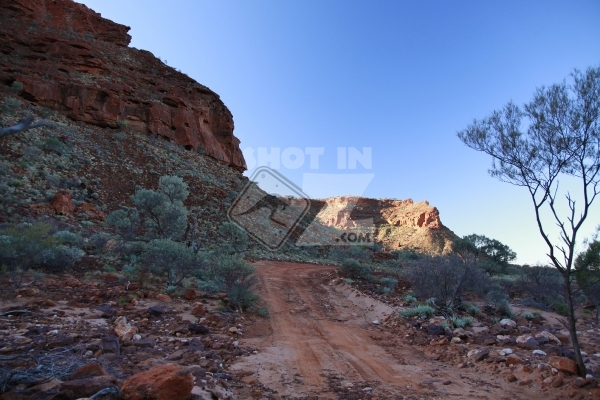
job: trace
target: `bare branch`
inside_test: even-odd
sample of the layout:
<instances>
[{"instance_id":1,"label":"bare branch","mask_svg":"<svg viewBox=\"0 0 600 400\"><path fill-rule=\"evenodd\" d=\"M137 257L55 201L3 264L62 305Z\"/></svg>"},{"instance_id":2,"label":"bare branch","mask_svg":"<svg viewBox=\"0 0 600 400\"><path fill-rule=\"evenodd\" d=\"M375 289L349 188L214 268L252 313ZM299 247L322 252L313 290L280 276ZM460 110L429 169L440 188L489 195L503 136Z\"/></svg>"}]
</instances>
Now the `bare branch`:
<instances>
[{"instance_id":1,"label":"bare branch","mask_svg":"<svg viewBox=\"0 0 600 400\"><path fill-rule=\"evenodd\" d=\"M2 138L14 134L22 132L41 126L46 125L47 121L44 120L33 123L34 117L30 116L20 120L17 124L4 128L0 129L0 138Z\"/></svg>"}]
</instances>

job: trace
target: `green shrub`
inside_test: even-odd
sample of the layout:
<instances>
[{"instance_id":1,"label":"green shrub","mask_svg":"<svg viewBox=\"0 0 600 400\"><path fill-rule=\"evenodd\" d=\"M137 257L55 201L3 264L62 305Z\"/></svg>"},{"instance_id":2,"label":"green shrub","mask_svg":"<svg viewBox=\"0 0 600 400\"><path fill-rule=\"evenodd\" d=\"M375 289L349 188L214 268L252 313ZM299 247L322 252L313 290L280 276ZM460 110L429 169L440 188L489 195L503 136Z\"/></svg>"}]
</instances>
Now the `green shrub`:
<instances>
[{"instance_id":1,"label":"green shrub","mask_svg":"<svg viewBox=\"0 0 600 400\"><path fill-rule=\"evenodd\" d=\"M417 298L410 292L403 297L403 301L410 304L411 303L413 303L417 301Z\"/></svg>"},{"instance_id":2,"label":"green shrub","mask_svg":"<svg viewBox=\"0 0 600 400\"><path fill-rule=\"evenodd\" d=\"M21 93L23 89L23 83L18 81L13 81L11 85L11 90L18 94L19 93Z\"/></svg>"},{"instance_id":3,"label":"green shrub","mask_svg":"<svg viewBox=\"0 0 600 400\"><path fill-rule=\"evenodd\" d=\"M54 272L61 272L71 268L85 255L84 251L78 248L60 245L45 250L42 254L41 260L41 264Z\"/></svg>"},{"instance_id":4,"label":"green shrub","mask_svg":"<svg viewBox=\"0 0 600 400\"><path fill-rule=\"evenodd\" d=\"M229 254L240 253L244 252L248 246L248 238L247 234L236 225L229 222L224 222L219 228L219 232L223 240L221 248Z\"/></svg>"},{"instance_id":5,"label":"green shrub","mask_svg":"<svg viewBox=\"0 0 600 400\"><path fill-rule=\"evenodd\" d=\"M144 262L154 274L165 277L167 287L179 285L186 277L194 274L196 270L203 267L205 261L189 247L182 243L176 242L169 239L155 239L150 242L143 253L142 258Z\"/></svg>"},{"instance_id":6,"label":"green shrub","mask_svg":"<svg viewBox=\"0 0 600 400\"><path fill-rule=\"evenodd\" d=\"M118 122L118 126L123 129L127 127L127 122L124 120L119 120Z\"/></svg>"},{"instance_id":7,"label":"green shrub","mask_svg":"<svg viewBox=\"0 0 600 400\"><path fill-rule=\"evenodd\" d=\"M188 196L187 184L180 178L176 176L162 176L159 181L159 192L154 191L137 187L135 194L131 197L138 210L149 238L171 239L176 240L182 237L187 227L187 220L188 212L183 202Z\"/></svg>"},{"instance_id":8,"label":"green shrub","mask_svg":"<svg viewBox=\"0 0 600 400\"><path fill-rule=\"evenodd\" d=\"M197 282L197 286L200 291L203 291L211 293L216 293L220 291L220 288L218 283L212 280L206 280L198 279Z\"/></svg>"},{"instance_id":9,"label":"green shrub","mask_svg":"<svg viewBox=\"0 0 600 400\"><path fill-rule=\"evenodd\" d=\"M128 263L126 263L123 267L122 272L125 277L126 278L130 280L135 280L139 279L140 275L141 268L137 262L137 257L133 256Z\"/></svg>"},{"instance_id":10,"label":"green shrub","mask_svg":"<svg viewBox=\"0 0 600 400\"><path fill-rule=\"evenodd\" d=\"M535 317L532 313L526 312L521 314L521 317L525 319L530 320L534 319Z\"/></svg>"},{"instance_id":11,"label":"green shrub","mask_svg":"<svg viewBox=\"0 0 600 400\"><path fill-rule=\"evenodd\" d=\"M52 137L45 139L45 141L43 147L44 150L55 153L59 155L62 155L67 149L66 145L56 138Z\"/></svg>"},{"instance_id":12,"label":"green shrub","mask_svg":"<svg viewBox=\"0 0 600 400\"><path fill-rule=\"evenodd\" d=\"M561 299L564 289L564 282L561 273L553 267L536 266L534 267L523 267L523 273L518 279L516 283L517 289L537 301L547 306L551 306Z\"/></svg>"},{"instance_id":13,"label":"green shrub","mask_svg":"<svg viewBox=\"0 0 600 400\"><path fill-rule=\"evenodd\" d=\"M139 214L137 210L130 208L124 208L112 212L107 216L106 221L108 225L116 229L120 236L125 240L132 240L136 238L137 234L139 218Z\"/></svg>"},{"instance_id":14,"label":"green shrub","mask_svg":"<svg viewBox=\"0 0 600 400\"><path fill-rule=\"evenodd\" d=\"M81 247L83 243L81 236L75 233L68 231L59 231L51 235L55 238L61 243L71 246L77 247Z\"/></svg>"},{"instance_id":15,"label":"green shrub","mask_svg":"<svg viewBox=\"0 0 600 400\"><path fill-rule=\"evenodd\" d=\"M479 308L475 305L468 303L466 303L465 306L467 313L471 314L472 315L479 315L481 312Z\"/></svg>"},{"instance_id":16,"label":"green shrub","mask_svg":"<svg viewBox=\"0 0 600 400\"><path fill-rule=\"evenodd\" d=\"M104 248L110 239L112 237L108 234L103 232L100 232L95 234L90 237L89 241L94 247L98 252L102 252Z\"/></svg>"},{"instance_id":17,"label":"green shrub","mask_svg":"<svg viewBox=\"0 0 600 400\"><path fill-rule=\"evenodd\" d=\"M473 322L473 318L468 316L463 318L457 317L458 316L453 316L452 315L451 320L455 328L463 328L469 326L471 326Z\"/></svg>"},{"instance_id":18,"label":"green shrub","mask_svg":"<svg viewBox=\"0 0 600 400\"><path fill-rule=\"evenodd\" d=\"M167 286L166 291L167 293L172 294L176 292L177 288L176 286L170 285L172 286Z\"/></svg>"},{"instance_id":19,"label":"green shrub","mask_svg":"<svg viewBox=\"0 0 600 400\"><path fill-rule=\"evenodd\" d=\"M371 252L367 249L361 246L350 246L346 247L340 246L335 246L330 249L329 256L330 259L339 263L343 263L347 259L353 259L366 262L370 260Z\"/></svg>"},{"instance_id":20,"label":"green shrub","mask_svg":"<svg viewBox=\"0 0 600 400\"><path fill-rule=\"evenodd\" d=\"M370 279L370 269L369 265L361 264L358 260L349 258L343 261L341 270L344 273L355 279Z\"/></svg>"},{"instance_id":21,"label":"green shrub","mask_svg":"<svg viewBox=\"0 0 600 400\"><path fill-rule=\"evenodd\" d=\"M497 285L493 285L487 294L485 298L486 302L491 305L495 307L499 304L508 299L508 296L501 286Z\"/></svg>"},{"instance_id":22,"label":"green shrub","mask_svg":"<svg viewBox=\"0 0 600 400\"><path fill-rule=\"evenodd\" d=\"M397 279L386 277L380 279L380 283L384 288L389 289L390 292L392 292L396 287L398 283Z\"/></svg>"},{"instance_id":23,"label":"green shrub","mask_svg":"<svg viewBox=\"0 0 600 400\"><path fill-rule=\"evenodd\" d=\"M504 299L499 302L496 307L496 311L502 315L510 318L513 319L515 318L515 315L511 308L509 303L507 299Z\"/></svg>"},{"instance_id":24,"label":"green shrub","mask_svg":"<svg viewBox=\"0 0 600 400\"><path fill-rule=\"evenodd\" d=\"M221 253L212 257L210 271L212 280L219 283L220 285L228 295L231 305L235 308L247 309L253 306L260 298L251 291L258 281L254 273L254 267L244 260L238 257Z\"/></svg>"},{"instance_id":25,"label":"green shrub","mask_svg":"<svg viewBox=\"0 0 600 400\"><path fill-rule=\"evenodd\" d=\"M259 308L258 307L257 314L260 316L264 318L269 318L270 314L269 315L269 310L267 306L263 306Z\"/></svg>"},{"instance_id":26,"label":"green shrub","mask_svg":"<svg viewBox=\"0 0 600 400\"><path fill-rule=\"evenodd\" d=\"M102 269L104 272L112 274L116 273L117 271L115 267L107 264L105 264Z\"/></svg>"},{"instance_id":27,"label":"green shrub","mask_svg":"<svg viewBox=\"0 0 600 400\"><path fill-rule=\"evenodd\" d=\"M421 318L434 316L435 311L431 306L427 305L417 305L412 308L407 310L404 310L400 312L402 316L409 317L418 316Z\"/></svg>"},{"instance_id":28,"label":"green shrub","mask_svg":"<svg viewBox=\"0 0 600 400\"><path fill-rule=\"evenodd\" d=\"M10 97L6 97L0 109L6 111L13 111L20 107L22 103L21 102L21 101L9 96Z\"/></svg>"},{"instance_id":29,"label":"green shrub","mask_svg":"<svg viewBox=\"0 0 600 400\"><path fill-rule=\"evenodd\" d=\"M12 225L0 230L0 265L6 266L7 271L16 287L20 286L24 274L33 266L42 264L47 251L49 251L58 245L57 240L50 235L51 227L49 224L39 222L34 224L25 223L17 225Z\"/></svg>"},{"instance_id":30,"label":"green shrub","mask_svg":"<svg viewBox=\"0 0 600 400\"><path fill-rule=\"evenodd\" d=\"M562 301L556 301L553 305L553 307L554 311L563 316L567 316L568 314L568 310L566 304Z\"/></svg>"},{"instance_id":31,"label":"green shrub","mask_svg":"<svg viewBox=\"0 0 600 400\"><path fill-rule=\"evenodd\" d=\"M127 138L127 134L123 132L118 132L113 135L115 139L120 140L125 140Z\"/></svg>"},{"instance_id":32,"label":"green shrub","mask_svg":"<svg viewBox=\"0 0 600 400\"><path fill-rule=\"evenodd\" d=\"M447 256L423 256L419 259L408 262L404 270L404 276L409 280L418 298L435 298L439 305L443 307L453 307L460 298L464 291L480 292L488 286L490 280L476 264L466 261L455 255Z\"/></svg>"}]
</instances>

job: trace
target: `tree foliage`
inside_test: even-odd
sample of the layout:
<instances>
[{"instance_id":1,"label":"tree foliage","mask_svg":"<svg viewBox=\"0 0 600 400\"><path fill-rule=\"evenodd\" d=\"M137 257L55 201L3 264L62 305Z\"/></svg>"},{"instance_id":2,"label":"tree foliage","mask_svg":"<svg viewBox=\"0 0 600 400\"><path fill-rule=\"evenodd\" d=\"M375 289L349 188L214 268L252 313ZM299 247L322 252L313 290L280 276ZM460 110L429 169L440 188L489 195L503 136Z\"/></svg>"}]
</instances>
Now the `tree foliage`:
<instances>
[{"instance_id":1,"label":"tree foliage","mask_svg":"<svg viewBox=\"0 0 600 400\"><path fill-rule=\"evenodd\" d=\"M182 238L188 226L188 211L183 202L188 196L187 184L178 176L162 176L159 181L158 191L137 187L135 193L131 198L136 208L125 208L112 212L107 218L107 223L115 228L120 234L124 240L134 240L140 237L140 231L145 231L146 240L159 239L167 239L178 240Z\"/></svg>"},{"instance_id":2,"label":"tree foliage","mask_svg":"<svg viewBox=\"0 0 600 400\"><path fill-rule=\"evenodd\" d=\"M223 250L230 254L242 253L247 250L248 244L248 238L247 234L243 231L236 225L230 222L224 222L219 228L219 233L223 239L224 243L222 244Z\"/></svg>"},{"instance_id":3,"label":"tree foliage","mask_svg":"<svg viewBox=\"0 0 600 400\"><path fill-rule=\"evenodd\" d=\"M571 285L577 236L599 191L600 175L600 66L583 72L576 70L571 74L572 80L570 84L564 82L537 89L531 101L520 107L510 102L501 110L494 111L489 117L477 120L457 135L468 146L491 156L493 160L490 174L502 181L526 188L532 200L539 231L548 248L551 263L562 274L565 285L569 327L580 375L585 377L586 369L579 346ZM577 198L568 191L559 192L561 178L565 178L579 182L578 194L581 198ZM542 209L548 210L559 230L558 241L551 236L547 222L542 219ZM567 214L561 213L560 199L565 195Z\"/></svg>"},{"instance_id":4,"label":"tree foliage","mask_svg":"<svg viewBox=\"0 0 600 400\"><path fill-rule=\"evenodd\" d=\"M600 241L597 234L592 241L588 242L587 249L578 255L575 262L577 283L581 287L588 299L596 307L596 318L597 320L600 312Z\"/></svg>"},{"instance_id":5,"label":"tree foliage","mask_svg":"<svg viewBox=\"0 0 600 400\"><path fill-rule=\"evenodd\" d=\"M206 261L202 253L194 253L191 248L182 243L167 239L155 239L150 242L146 248L142 256L145 263L154 274L164 276L166 280L166 287L175 286L181 283L185 278L195 274L200 269L205 267Z\"/></svg>"},{"instance_id":6,"label":"tree foliage","mask_svg":"<svg viewBox=\"0 0 600 400\"><path fill-rule=\"evenodd\" d=\"M465 253L471 252L476 257L480 267L486 271L490 275L498 273L504 273L510 262L516 260L516 253L508 246L495 239L489 238L483 235L472 234L463 237L455 242L454 251L464 257Z\"/></svg>"}]
</instances>

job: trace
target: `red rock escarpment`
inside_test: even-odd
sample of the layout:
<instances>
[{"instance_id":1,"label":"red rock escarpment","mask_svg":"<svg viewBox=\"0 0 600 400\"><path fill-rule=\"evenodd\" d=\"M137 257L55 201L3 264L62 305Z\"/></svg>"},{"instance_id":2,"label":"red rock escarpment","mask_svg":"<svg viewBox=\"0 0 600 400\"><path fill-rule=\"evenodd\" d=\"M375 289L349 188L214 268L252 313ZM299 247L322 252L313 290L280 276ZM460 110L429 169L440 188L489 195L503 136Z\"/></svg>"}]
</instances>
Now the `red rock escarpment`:
<instances>
[{"instance_id":1,"label":"red rock escarpment","mask_svg":"<svg viewBox=\"0 0 600 400\"><path fill-rule=\"evenodd\" d=\"M443 226L440 220L438 210L426 201L414 203L412 199L403 200L374 199L349 196L327 198L323 201L326 205L328 211L323 216L322 222L326 225L335 226L352 225L353 221L372 218L375 224L386 224L394 226L408 226L418 228L441 229Z\"/></svg>"},{"instance_id":2,"label":"red rock escarpment","mask_svg":"<svg viewBox=\"0 0 600 400\"><path fill-rule=\"evenodd\" d=\"M216 93L167 65L147 51L127 47L131 39L127 27L103 18L85 6L69 0L3 0L0 4L0 84L11 85L16 81L22 84L21 97L60 112L72 119L104 127L126 126L144 132L157 134L170 139L187 148L202 152L241 171L247 168L239 146L239 141L233 134L234 124L232 115Z\"/></svg>"},{"instance_id":3,"label":"red rock escarpment","mask_svg":"<svg viewBox=\"0 0 600 400\"><path fill-rule=\"evenodd\" d=\"M349 196L344 196L312 201L319 204L320 211L316 218L322 225L345 229L351 229L360 225L358 221L372 219L376 229L376 237L388 250L403 249L411 249L429 253L443 253L449 251L452 243L457 237L454 233L441 223L438 210L426 201L414 203L412 199L402 200L373 199Z\"/></svg>"}]
</instances>

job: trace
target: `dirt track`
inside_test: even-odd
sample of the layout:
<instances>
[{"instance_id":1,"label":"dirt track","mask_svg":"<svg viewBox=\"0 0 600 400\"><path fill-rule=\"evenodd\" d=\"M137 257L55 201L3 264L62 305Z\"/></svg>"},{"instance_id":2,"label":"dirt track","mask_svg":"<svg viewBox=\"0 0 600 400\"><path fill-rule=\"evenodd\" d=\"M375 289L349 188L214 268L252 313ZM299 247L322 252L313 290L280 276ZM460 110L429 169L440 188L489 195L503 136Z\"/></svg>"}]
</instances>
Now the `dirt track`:
<instances>
[{"instance_id":1,"label":"dirt track","mask_svg":"<svg viewBox=\"0 0 600 400\"><path fill-rule=\"evenodd\" d=\"M372 322L395 312L392 308L375 300L361 295L344 283L329 283L335 278L334 267L278 262L261 262L256 264L261 283L261 295L269 305L270 319L256 321L248 330L242 343L260 349L259 353L239 360L232 368L244 375L254 375L261 384L274 391L273 398L378 398L382 399L411 398L547 398L541 393L529 387L510 386L502 375L494 375L475 369L461 369L434 360L418 347L403 343L403 339L385 332ZM330 281L323 273L332 273Z\"/></svg>"}]
</instances>

